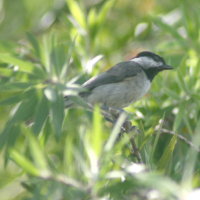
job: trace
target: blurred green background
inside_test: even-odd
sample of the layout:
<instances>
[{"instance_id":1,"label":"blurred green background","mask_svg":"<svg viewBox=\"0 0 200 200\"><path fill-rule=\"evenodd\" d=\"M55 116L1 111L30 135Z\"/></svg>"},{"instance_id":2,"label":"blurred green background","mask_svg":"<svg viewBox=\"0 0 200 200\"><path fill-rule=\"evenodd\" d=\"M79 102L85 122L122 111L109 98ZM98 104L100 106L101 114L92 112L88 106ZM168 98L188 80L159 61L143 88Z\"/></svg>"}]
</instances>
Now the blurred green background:
<instances>
[{"instance_id":1,"label":"blurred green background","mask_svg":"<svg viewBox=\"0 0 200 200\"><path fill-rule=\"evenodd\" d=\"M199 55L200 49L200 0L176 0L172 1L158 0L54 0L0 0L0 152L0 194L1 200L44 200L93 199L132 199L140 200L147 199L162 200L179 199L194 200L198 199L200 191L200 159L199 155L200 133L200 63ZM101 116L98 106L93 112L88 111L82 106L68 110L64 108L63 94L74 95L74 101L82 105L77 95L81 89L79 85L92 76L104 71L113 65L121 61L130 59L142 50L152 51L164 57L167 63L174 66L175 70L159 74L153 82L152 88L146 97L127 108L130 121L140 129L140 133L134 136L136 143L142 157L143 163L138 164L136 158L131 152L129 136L125 134L118 142L114 140L119 130L120 121L114 127Z\"/></svg>"}]
</instances>

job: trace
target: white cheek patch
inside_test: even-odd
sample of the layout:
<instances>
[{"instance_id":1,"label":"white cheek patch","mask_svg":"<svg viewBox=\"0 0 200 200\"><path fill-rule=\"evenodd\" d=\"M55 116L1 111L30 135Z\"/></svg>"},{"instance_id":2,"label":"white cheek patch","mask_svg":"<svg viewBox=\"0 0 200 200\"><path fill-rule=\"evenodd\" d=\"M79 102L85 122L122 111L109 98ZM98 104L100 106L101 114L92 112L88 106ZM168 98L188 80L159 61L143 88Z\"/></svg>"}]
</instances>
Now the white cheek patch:
<instances>
[{"instance_id":1,"label":"white cheek patch","mask_svg":"<svg viewBox=\"0 0 200 200\"><path fill-rule=\"evenodd\" d=\"M130 60L138 63L141 65L142 65L147 69L151 67L158 67L162 65L163 64L162 62L158 62L154 60L151 58L143 56L144 57L134 58Z\"/></svg>"}]
</instances>

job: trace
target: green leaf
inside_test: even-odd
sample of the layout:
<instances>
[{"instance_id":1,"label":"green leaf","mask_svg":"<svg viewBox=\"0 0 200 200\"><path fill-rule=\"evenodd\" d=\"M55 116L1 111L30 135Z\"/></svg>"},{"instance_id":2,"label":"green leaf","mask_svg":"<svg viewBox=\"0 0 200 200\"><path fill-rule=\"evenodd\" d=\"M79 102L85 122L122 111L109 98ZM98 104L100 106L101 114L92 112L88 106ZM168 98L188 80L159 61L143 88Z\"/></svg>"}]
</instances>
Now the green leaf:
<instances>
[{"instance_id":1,"label":"green leaf","mask_svg":"<svg viewBox=\"0 0 200 200\"><path fill-rule=\"evenodd\" d=\"M68 50L66 58L65 57L66 62L63 64L61 73L60 74L60 78L62 79L66 77L68 70L68 69L72 55L73 52L75 48L76 39L77 37L75 36L68 46Z\"/></svg>"},{"instance_id":2,"label":"green leaf","mask_svg":"<svg viewBox=\"0 0 200 200\"><path fill-rule=\"evenodd\" d=\"M177 141L177 137L175 134L171 139L169 143L165 149L165 150L160 159L158 163L158 169L163 170L167 170L169 165L169 163L172 157L172 155L174 151Z\"/></svg>"},{"instance_id":3,"label":"green leaf","mask_svg":"<svg viewBox=\"0 0 200 200\"><path fill-rule=\"evenodd\" d=\"M55 89L50 86L46 87L44 90L44 94L49 101L51 102L55 102L57 98L56 94L57 96Z\"/></svg>"},{"instance_id":4,"label":"green leaf","mask_svg":"<svg viewBox=\"0 0 200 200\"><path fill-rule=\"evenodd\" d=\"M95 25L97 21L97 16L96 9L93 8L92 10L91 8L88 14L88 23L90 27L90 28L94 26L95 26Z\"/></svg>"},{"instance_id":5,"label":"green leaf","mask_svg":"<svg viewBox=\"0 0 200 200\"><path fill-rule=\"evenodd\" d=\"M35 111L35 106L37 102L36 99L37 101L36 95L34 91L34 90L30 91L29 92L30 96L26 99L19 104L21 105L19 105L14 113L13 117L11 118L11 122L14 123L21 121L23 121L30 120L33 115Z\"/></svg>"},{"instance_id":6,"label":"green leaf","mask_svg":"<svg viewBox=\"0 0 200 200\"><path fill-rule=\"evenodd\" d=\"M8 77L12 75L13 74L13 70L11 68L1 67L0 70L1 77Z\"/></svg>"},{"instance_id":7,"label":"green leaf","mask_svg":"<svg viewBox=\"0 0 200 200\"><path fill-rule=\"evenodd\" d=\"M185 160L183 173L182 180L185 185L188 188L192 186L195 177L194 175L196 172L195 164L198 163L197 166L199 165L199 160L198 155L199 157L199 152L194 149L194 147L191 147L186 156L187 156ZM199 117L197 122L196 125L193 137L192 138L192 144L199 149L200 149L200 136L199 132L200 128L200 117ZM199 167L198 168L199 170Z\"/></svg>"},{"instance_id":8,"label":"green leaf","mask_svg":"<svg viewBox=\"0 0 200 200\"><path fill-rule=\"evenodd\" d=\"M0 150L5 146L10 147L14 146L14 145L20 134L20 130L18 125L13 124L11 121L8 121L5 126L3 130L0 135Z\"/></svg>"},{"instance_id":9,"label":"green leaf","mask_svg":"<svg viewBox=\"0 0 200 200\"><path fill-rule=\"evenodd\" d=\"M165 31L166 34L167 32L171 34L177 41L177 43L178 41L180 45L185 48L188 49L188 44L187 44L185 39L180 35L174 27L167 24L163 22L162 21L161 19L157 18L153 18L153 20L155 23L157 25Z\"/></svg>"},{"instance_id":10,"label":"green leaf","mask_svg":"<svg viewBox=\"0 0 200 200\"><path fill-rule=\"evenodd\" d=\"M27 136L28 134L29 145L30 151L35 164L40 170L48 171L48 165L46 160L45 155L38 140L37 139L32 133L28 133Z\"/></svg>"},{"instance_id":11,"label":"green leaf","mask_svg":"<svg viewBox=\"0 0 200 200\"><path fill-rule=\"evenodd\" d=\"M65 144L63 148L64 148L64 155L63 159L65 160L63 160L64 168L65 172L69 175L72 175L75 171L76 170L74 166L75 165L74 160L74 153L73 155L74 149L74 144L73 137L71 136L67 137L66 136Z\"/></svg>"},{"instance_id":12,"label":"green leaf","mask_svg":"<svg viewBox=\"0 0 200 200\"><path fill-rule=\"evenodd\" d=\"M78 1L72 0L66 0L67 4L69 7L70 11L72 15L83 29L86 29L86 18L84 13L80 6L77 2Z\"/></svg>"},{"instance_id":13,"label":"green leaf","mask_svg":"<svg viewBox=\"0 0 200 200\"><path fill-rule=\"evenodd\" d=\"M23 90L24 92L24 90L30 88L28 87L33 87L34 85L33 83L29 82L7 82L9 83L1 84L0 87L0 91L9 91L7 90L12 91L19 91Z\"/></svg>"},{"instance_id":14,"label":"green leaf","mask_svg":"<svg viewBox=\"0 0 200 200\"><path fill-rule=\"evenodd\" d=\"M51 64L50 57L51 47L52 49L51 44L52 44L51 39L51 33L50 36L46 37L47 36L43 37L41 49L41 61L43 65L44 66L47 73L47 75L52 74Z\"/></svg>"},{"instance_id":15,"label":"green leaf","mask_svg":"<svg viewBox=\"0 0 200 200\"><path fill-rule=\"evenodd\" d=\"M52 47L53 47L51 51L51 64L53 71L56 75L58 77L60 76L62 69L63 65L64 65L66 60L66 56L65 47L63 45L59 44L58 43L55 37L53 37L52 40Z\"/></svg>"},{"instance_id":16,"label":"green leaf","mask_svg":"<svg viewBox=\"0 0 200 200\"><path fill-rule=\"evenodd\" d=\"M105 145L104 149L106 152L111 150L115 143L120 132L120 130L127 117L127 116L124 112L122 113L121 113L117 120L113 129L107 142Z\"/></svg>"},{"instance_id":17,"label":"green leaf","mask_svg":"<svg viewBox=\"0 0 200 200\"><path fill-rule=\"evenodd\" d=\"M180 95L176 92L178 91L174 91L172 90L167 88L163 88L163 93L167 95L168 96L169 96L174 99L179 100L180 100Z\"/></svg>"},{"instance_id":18,"label":"green leaf","mask_svg":"<svg viewBox=\"0 0 200 200\"><path fill-rule=\"evenodd\" d=\"M16 106L15 110L11 116L9 120L6 124L0 136L0 149L5 145L7 145L12 146L16 141L19 135L20 131L18 127L18 126L20 123L21 122L26 122L26 121L31 119L33 115L35 110L34 108L36 104L36 97L33 89L32 91L28 91L23 97L24 97L23 101L18 105ZM26 96L27 94L27 98Z\"/></svg>"},{"instance_id":19,"label":"green leaf","mask_svg":"<svg viewBox=\"0 0 200 200\"><path fill-rule=\"evenodd\" d=\"M17 150L12 149L10 152L10 156L12 160L16 162L23 170L32 175L37 176L40 174L38 169L34 166L32 162L31 162L21 154L16 151Z\"/></svg>"},{"instance_id":20,"label":"green leaf","mask_svg":"<svg viewBox=\"0 0 200 200\"><path fill-rule=\"evenodd\" d=\"M59 138L60 138L61 134L63 121L64 117L64 99L62 94L60 94L58 90L56 89L58 88L51 88L53 95L54 93L54 98L52 102L51 100L50 107L51 118L53 123L54 129L56 133L56 137Z\"/></svg>"},{"instance_id":21,"label":"green leaf","mask_svg":"<svg viewBox=\"0 0 200 200\"><path fill-rule=\"evenodd\" d=\"M49 114L49 112L48 101L44 95L43 95L41 99L36 108L36 111L34 119L33 132L37 134L39 134Z\"/></svg>"},{"instance_id":22,"label":"green leaf","mask_svg":"<svg viewBox=\"0 0 200 200\"><path fill-rule=\"evenodd\" d=\"M8 64L11 64L20 68L18 70L22 72L29 73L34 73L38 76L39 76L44 73L43 72L41 69L30 62L26 61L23 60L13 56L9 54L0 54L0 61L4 62Z\"/></svg>"},{"instance_id":23,"label":"green leaf","mask_svg":"<svg viewBox=\"0 0 200 200\"><path fill-rule=\"evenodd\" d=\"M11 97L9 97L5 99L0 101L0 105L8 105L15 104L21 101L22 99L22 95L20 94L16 94L18 95L14 95Z\"/></svg>"},{"instance_id":24,"label":"green leaf","mask_svg":"<svg viewBox=\"0 0 200 200\"><path fill-rule=\"evenodd\" d=\"M177 84L183 92L184 90L185 92L186 93L190 93L191 92L188 88L188 86L185 80L184 72L183 74L181 70L182 69L178 70L177 69L177 73L176 80Z\"/></svg>"},{"instance_id":25,"label":"green leaf","mask_svg":"<svg viewBox=\"0 0 200 200\"><path fill-rule=\"evenodd\" d=\"M2 40L1 38L0 43L0 52L3 53L15 53L16 52L16 48L18 45L19 44L15 43L11 40Z\"/></svg>"},{"instance_id":26,"label":"green leaf","mask_svg":"<svg viewBox=\"0 0 200 200\"><path fill-rule=\"evenodd\" d=\"M38 58L40 59L41 57L41 53L40 46L37 40L33 34L29 33L27 33L27 37L31 44L32 44L35 54L37 57Z\"/></svg>"},{"instance_id":27,"label":"green leaf","mask_svg":"<svg viewBox=\"0 0 200 200\"><path fill-rule=\"evenodd\" d=\"M115 0L108 0L108 2L107 0L101 9L100 14L99 12L98 19L97 20L99 25L103 24L107 17L107 15L110 10L114 4L115 2Z\"/></svg>"},{"instance_id":28,"label":"green leaf","mask_svg":"<svg viewBox=\"0 0 200 200\"><path fill-rule=\"evenodd\" d=\"M101 111L99 106L95 106L94 110L93 127L91 134L91 142L92 148L96 154L98 158L99 155L100 156L102 150L103 140L103 135L102 118Z\"/></svg>"},{"instance_id":29,"label":"green leaf","mask_svg":"<svg viewBox=\"0 0 200 200\"><path fill-rule=\"evenodd\" d=\"M182 122L183 124L185 113L185 103L183 103L179 105L178 109L178 113L176 115L173 125L173 131L177 132L181 124Z\"/></svg>"},{"instance_id":30,"label":"green leaf","mask_svg":"<svg viewBox=\"0 0 200 200\"><path fill-rule=\"evenodd\" d=\"M19 66L19 71L28 72L28 73L32 73L35 67L32 63L25 61L24 61L9 54L0 54L0 60L3 62L17 66Z\"/></svg>"}]
</instances>

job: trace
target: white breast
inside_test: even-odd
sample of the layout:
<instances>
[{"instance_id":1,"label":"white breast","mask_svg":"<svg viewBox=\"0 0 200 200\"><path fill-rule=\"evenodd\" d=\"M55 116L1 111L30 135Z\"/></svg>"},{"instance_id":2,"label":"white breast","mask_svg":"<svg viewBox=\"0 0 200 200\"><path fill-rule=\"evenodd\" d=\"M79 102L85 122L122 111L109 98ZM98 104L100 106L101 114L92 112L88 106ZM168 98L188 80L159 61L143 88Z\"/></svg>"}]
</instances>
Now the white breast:
<instances>
[{"instance_id":1,"label":"white breast","mask_svg":"<svg viewBox=\"0 0 200 200\"><path fill-rule=\"evenodd\" d=\"M122 108L127 106L131 103L136 101L146 94L149 89L151 85L151 82L147 79L146 74L142 71L141 73L137 74L137 76L130 77L126 79L122 82L108 84L102 85L97 87L92 90L91 94L86 97L86 101L92 105L98 103L103 104L110 107Z\"/></svg>"}]
</instances>

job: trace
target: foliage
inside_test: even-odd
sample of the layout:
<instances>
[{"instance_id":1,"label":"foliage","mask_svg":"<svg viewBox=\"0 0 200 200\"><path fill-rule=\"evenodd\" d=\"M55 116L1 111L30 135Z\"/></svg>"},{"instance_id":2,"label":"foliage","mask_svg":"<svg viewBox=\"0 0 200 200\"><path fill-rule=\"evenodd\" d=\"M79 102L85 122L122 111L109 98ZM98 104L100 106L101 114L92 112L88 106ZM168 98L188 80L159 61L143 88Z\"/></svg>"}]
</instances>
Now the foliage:
<instances>
[{"instance_id":1,"label":"foliage","mask_svg":"<svg viewBox=\"0 0 200 200\"><path fill-rule=\"evenodd\" d=\"M0 1L0 23L1 27L0 38L0 140L1 158L0 177L1 199L25 200L40 199L146 199L198 199L200 183L199 177L200 173L198 152L200 143L200 61L199 57L200 47L200 5L198 0L176 0L172 2L149 0L141 1L121 0L117 1L113 0L80 1L68 0L43 0L42 6L40 0L30 1L15 1ZM120 127L124 119L123 114L114 125L108 123L101 114L99 107L95 107L93 112L89 111L77 95L82 89L79 85L92 76L104 70L118 62L132 57L141 49L147 49L163 55L168 63L174 66L175 70L161 74L155 78L149 95L126 109L130 114L129 119L140 129L140 133L134 135L136 143L143 160L143 164L139 164L131 151L130 136L125 134L119 140L118 135ZM73 101L80 106L70 109L64 109L64 102L63 95L73 95ZM188 140L192 142L193 146L187 145ZM180 136L186 137L184 141Z\"/></svg>"}]
</instances>

